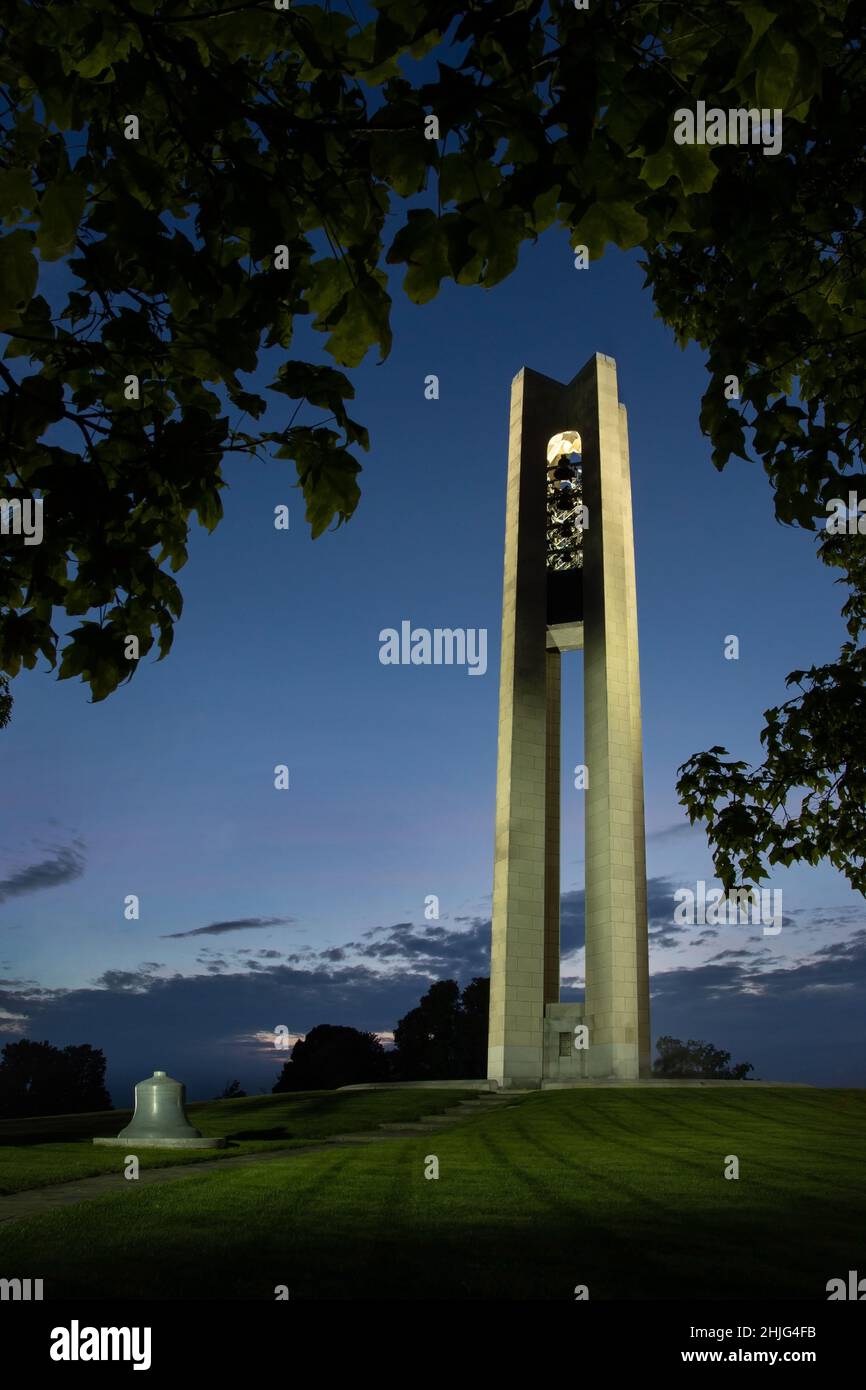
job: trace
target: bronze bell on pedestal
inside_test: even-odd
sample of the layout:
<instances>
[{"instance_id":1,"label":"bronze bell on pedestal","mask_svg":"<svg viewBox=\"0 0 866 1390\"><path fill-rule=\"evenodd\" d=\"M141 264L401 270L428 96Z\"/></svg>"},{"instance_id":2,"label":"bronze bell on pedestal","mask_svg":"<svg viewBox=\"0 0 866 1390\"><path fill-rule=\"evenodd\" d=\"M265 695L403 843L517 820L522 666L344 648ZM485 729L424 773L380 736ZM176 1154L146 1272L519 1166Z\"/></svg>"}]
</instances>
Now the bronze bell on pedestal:
<instances>
[{"instance_id":1,"label":"bronze bell on pedestal","mask_svg":"<svg viewBox=\"0 0 866 1390\"><path fill-rule=\"evenodd\" d=\"M142 1140L153 1139L202 1139L201 1132L191 1125L185 1113L185 1086L170 1077L163 1071L155 1071L151 1077L137 1084L135 1088L135 1107L133 1120L117 1137Z\"/></svg>"},{"instance_id":2,"label":"bronze bell on pedestal","mask_svg":"<svg viewBox=\"0 0 866 1390\"><path fill-rule=\"evenodd\" d=\"M190 1148L225 1147L226 1139L205 1139L199 1130L192 1126L185 1113L185 1086L167 1075L165 1071L155 1071L153 1076L137 1084L135 1088L135 1111L130 1123L115 1139L94 1139L94 1144L129 1147L136 1144L143 1147Z\"/></svg>"}]
</instances>

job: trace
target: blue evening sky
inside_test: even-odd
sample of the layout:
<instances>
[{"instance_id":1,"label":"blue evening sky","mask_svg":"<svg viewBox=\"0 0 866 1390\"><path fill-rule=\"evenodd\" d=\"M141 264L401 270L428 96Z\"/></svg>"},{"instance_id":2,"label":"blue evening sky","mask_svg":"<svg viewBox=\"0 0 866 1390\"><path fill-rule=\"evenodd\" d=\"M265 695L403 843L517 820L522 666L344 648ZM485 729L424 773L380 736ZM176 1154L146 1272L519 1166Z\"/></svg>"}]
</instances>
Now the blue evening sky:
<instances>
[{"instance_id":1,"label":"blue evening sky","mask_svg":"<svg viewBox=\"0 0 866 1390\"><path fill-rule=\"evenodd\" d=\"M371 429L359 510L348 525L311 542L291 463L229 460L224 520L210 537L197 527L180 581L186 605L169 658L144 661L131 683L95 706L85 686L37 670L14 681L14 720L0 738L4 814L0 854L0 972L8 983L0 1017L0 1043L22 1036L104 1047L115 1104L129 1104L133 1082L163 1067L205 1098L236 1076L249 1091L269 1089L286 1055L273 1049L275 1026L300 1034L319 1022L346 1023L387 1034L433 979L487 973L492 867L501 587L509 384L523 364L567 382L596 350L616 358L621 399L628 405L635 517L652 937L653 1033L704 1038L755 1064L759 1077L863 1085L865 922L862 901L829 866L774 872L767 886L784 890L784 931L764 937L759 927L675 928L672 892L714 876L704 834L689 828L674 791L678 763L715 743L754 761L763 710L785 698L784 675L839 652L842 592L815 559L813 537L777 525L762 469L736 460L717 474L697 422L706 376L700 349L680 350L654 313L636 256L609 249L603 260L579 272L562 229L523 249L518 271L493 291L447 285L429 306L411 306L393 274L395 344L389 360L350 372L358 392L351 413ZM570 988L582 984L582 807L570 771L582 759L581 656L566 659L563 766L563 976ZM407 619L417 626L487 629L488 672L471 677L465 668L380 665L378 633ZM292 354L324 362L321 337L302 324ZM270 420L284 424L294 404L275 395ZM140 895L140 920L124 920L125 895ZM274 530L273 510L288 502L290 530ZM290 790L274 790L273 768L289 765ZM424 378L439 375L440 400L424 400ZM724 659L726 635L740 637L740 660ZM439 897L440 920L424 921L425 897ZM274 353L253 380L265 385L279 359Z\"/></svg>"}]
</instances>

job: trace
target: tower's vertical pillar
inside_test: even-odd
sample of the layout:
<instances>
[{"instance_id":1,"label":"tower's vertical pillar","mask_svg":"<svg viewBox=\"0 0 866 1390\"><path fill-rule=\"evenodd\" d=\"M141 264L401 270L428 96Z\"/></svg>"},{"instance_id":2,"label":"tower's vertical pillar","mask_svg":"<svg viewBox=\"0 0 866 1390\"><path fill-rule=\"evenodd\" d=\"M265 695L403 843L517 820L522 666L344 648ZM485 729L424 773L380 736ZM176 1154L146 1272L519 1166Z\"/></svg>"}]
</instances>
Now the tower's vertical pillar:
<instances>
[{"instance_id":1,"label":"tower's vertical pillar","mask_svg":"<svg viewBox=\"0 0 866 1390\"><path fill-rule=\"evenodd\" d=\"M585 885L586 925L586 1022L589 1030L588 1075L637 1078L648 1061L648 976L640 705L632 515L625 412L618 403L615 362L597 354L573 382L573 406L583 441L583 489L589 524L584 537L584 612L585 760L587 767Z\"/></svg>"},{"instance_id":2,"label":"tower's vertical pillar","mask_svg":"<svg viewBox=\"0 0 866 1390\"><path fill-rule=\"evenodd\" d=\"M560 901L561 895L560 872L561 790L560 764L561 758L561 657L558 650L548 650L546 654L547 689L546 758L545 827L544 942L544 1004L558 1003L560 998Z\"/></svg>"},{"instance_id":3,"label":"tower's vertical pillar","mask_svg":"<svg viewBox=\"0 0 866 1390\"><path fill-rule=\"evenodd\" d=\"M544 1009L546 825L548 748L547 739L548 684L546 642L546 448L561 386L525 368L512 382L503 592L492 936L488 1076L503 1086L540 1082L543 1069Z\"/></svg>"},{"instance_id":4,"label":"tower's vertical pillar","mask_svg":"<svg viewBox=\"0 0 866 1390\"><path fill-rule=\"evenodd\" d=\"M627 412L625 405L619 404L622 471L623 520L626 541L624 557L625 561L626 611L628 623L629 685L631 721L630 760L632 778L633 834L633 850L635 873L635 923L636 945L639 1075L648 1078L652 1072L652 1047L649 1005L648 927L642 730L634 541Z\"/></svg>"}]
</instances>

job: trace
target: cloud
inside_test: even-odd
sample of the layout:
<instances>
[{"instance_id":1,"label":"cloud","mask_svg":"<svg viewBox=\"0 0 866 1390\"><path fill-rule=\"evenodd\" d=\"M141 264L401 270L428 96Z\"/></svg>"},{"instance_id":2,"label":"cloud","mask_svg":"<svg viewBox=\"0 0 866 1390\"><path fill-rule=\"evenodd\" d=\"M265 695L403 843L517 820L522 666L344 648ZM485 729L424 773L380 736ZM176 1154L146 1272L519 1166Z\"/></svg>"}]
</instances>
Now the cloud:
<instances>
[{"instance_id":1,"label":"cloud","mask_svg":"<svg viewBox=\"0 0 866 1390\"><path fill-rule=\"evenodd\" d=\"M675 906L673 882L665 875L648 878L647 887L647 909L651 943L655 946L667 947L679 943L676 934L685 930L673 924L673 914ZM585 945L585 892L582 888L565 891L561 896L560 920L561 942L561 954L565 956Z\"/></svg>"},{"instance_id":2,"label":"cloud","mask_svg":"<svg viewBox=\"0 0 866 1390\"><path fill-rule=\"evenodd\" d=\"M191 1099L212 1097L228 1076L238 1077L246 1090L271 1090L286 1055L268 1044L281 1025L295 1038L320 1023L344 1024L385 1036L437 979L456 978L462 983L489 972L490 919L477 916L462 932L440 923L398 923L378 928L346 946L301 951L279 961L219 954L194 975L170 974L156 962L144 962L133 970L106 970L90 988L54 991L20 983L3 991L0 1037L45 1037L57 1046L87 1042L104 1049L108 1060L108 1083L117 1105L130 1103L133 1085L159 1067L187 1083ZM792 961L768 952L725 951L698 966L678 965L652 977L652 1036L699 1037L731 1052L735 1062L750 1060L762 1078L841 1085L866 1085L861 1022L866 1001L866 930L862 928L841 941L810 945L809 954ZM583 933L584 897L580 889L563 895L563 948L578 952ZM649 896L651 922L663 928L673 900L668 880L653 879ZM563 999L582 985L580 955L566 970Z\"/></svg>"},{"instance_id":3,"label":"cloud","mask_svg":"<svg viewBox=\"0 0 866 1390\"><path fill-rule=\"evenodd\" d=\"M168 934L164 934L162 939L180 939L205 935L215 935L242 930L257 929L262 929L294 923L295 919L290 917L257 917L214 923L188 931Z\"/></svg>"},{"instance_id":4,"label":"cloud","mask_svg":"<svg viewBox=\"0 0 866 1390\"><path fill-rule=\"evenodd\" d=\"M758 1078L825 1085L864 1086L866 1078L862 1045L862 1020L866 999L866 930L860 929L850 939L827 944L795 963L766 968L765 958L721 961L666 971L653 977L651 1007L654 1038L663 1033L706 1040L731 1051L734 1061L753 1061Z\"/></svg>"},{"instance_id":5,"label":"cloud","mask_svg":"<svg viewBox=\"0 0 866 1390\"><path fill-rule=\"evenodd\" d=\"M275 1054L284 1060L288 1060L291 1050L295 1043L306 1035L290 1032L281 1036L277 1047L277 1036L274 1030L261 1030L247 1036L239 1036L234 1040L238 1044L248 1045L258 1056L272 1060Z\"/></svg>"},{"instance_id":6,"label":"cloud","mask_svg":"<svg viewBox=\"0 0 866 1390\"><path fill-rule=\"evenodd\" d=\"M393 969L400 969L407 965L429 972L431 978L455 977L466 984L472 976L488 974L489 969L490 919L474 918L468 928L460 929L448 928L432 923L419 927L407 922L376 928L363 934L361 940L317 953L319 960L340 961L351 956L359 960L377 962Z\"/></svg>"},{"instance_id":7,"label":"cloud","mask_svg":"<svg viewBox=\"0 0 866 1390\"><path fill-rule=\"evenodd\" d=\"M654 841L681 836L695 831L695 827L687 820L685 821L679 821L661 829L647 833L646 839Z\"/></svg>"},{"instance_id":8,"label":"cloud","mask_svg":"<svg viewBox=\"0 0 866 1390\"><path fill-rule=\"evenodd\" d=\"M13 1037L17 1034L27 1035L28 1016L24 1014L14 1014L0 1007L0 1035Z\"/></svg>"},{"instance_id":9,"label":"cloud","mask_svg":"<svg viewBox=\"0 0 866 1390\"><path fill-rule=\"evenodd\" d=\"M0 904L9 899L45 889L59 886L79 878L83 875L85 866L84 846L80 840L76 840L68 847L55 847L51 856L14 873L0 882Z\"/></svg>"},{"instance_id":10,"label":"cloud","mask_svg":"<svg viewBox=\"0 0 866 1390\"><path fill-rule=\"evenodd\" d=\"M114 970L105 971L93 982L95 987L114 992L144 992L152 985L155 972L164 968L160 963L146 962L140 965L136 971Z\"/></svg>"},{"instance_id":11,"label":"cloud","mask_svg":"<svg viewBox=\"0 0 866 1390\"><path fill-rule=\"evenodd\" d=\"M389 926L380 926L373 928L362 934L364 939L370 938L377 935L385 933L392 933L405 930L411 930L414 924L410 922L402 922ZM462 919L465 920L474 920L472 919Z\"/></svg>"},{"instance_id":12,"label":"cloud","mask_svg":"<svg viewBox=\"0 0 866 1390\"><path fill-rule=\"evenodd\" d=\"M733 950L735 949L728 949L707 958L707 963L713 963L728 959L755 960L760 957L769 959L773 954L765 948L758 952L745 949Z\"/></svg>"},{"instance_id":13,"label":"cloud","mask_svg":"<svg viewBox=\"0 0 866 1390\"><path fill-rule=\"evenodd\" d=\"M8 1018L0 1017L0 1045L21 1035L48 1040L57 1046L86 1043L106 1051L108 1085L116 1105L129 1105L134 1084L160 1067L187 1084L190 1099L211 1098L228 1075L237 1076L246 1090L271 1090L287 1054L262 1045L262 1037L284 1024L293 1036L305 1034L318 1023L334 1023L382 1034L391 1032L399 1019L416 1006L432 981L429 972L409 966L384 973L367 965L303 968L280 964L256 969L245 967L230 973L203 971L189 977L178 974L161 977L139 971L106 971L96 986L72 990L5 992L1 1004Z\"/></svg>"},{"instance_id":14,"label":"cloud","mask_svg":"<svg viewBox=\"0 0 866 1390\"><path fill-rule=\"evenodd\" d=\"M811 933L817 928L836 930L847 930L862 920L863 914L862 905L830 905L828 906L809 906L794 908L783 916L783 925L787 931L805 931Z\"/></svg>"}]
</instances>

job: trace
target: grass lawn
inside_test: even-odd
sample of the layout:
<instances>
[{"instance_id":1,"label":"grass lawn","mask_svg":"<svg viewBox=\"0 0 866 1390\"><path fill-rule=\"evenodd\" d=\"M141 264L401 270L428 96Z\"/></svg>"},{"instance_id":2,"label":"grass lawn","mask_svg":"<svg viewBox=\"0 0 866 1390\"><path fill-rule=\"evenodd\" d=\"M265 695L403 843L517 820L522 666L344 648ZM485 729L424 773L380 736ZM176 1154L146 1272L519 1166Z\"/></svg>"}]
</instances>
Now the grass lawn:
<instances>
[{"instance_id":1,"label":"grass lawn","mask_svg":"<svg viewBox=\"0 0 866 1390\"><path fill-rule=\"evenodd\" d=\"M287 1284L292 1299L573 1299L575 1285L587 1284L591 1299L798 1298L826 1300L826 1280L866 1266L866 1185L862 1179L866 1134L866 1090L716 1090L578 1090L532 1094L515 1107L480 1115L442 1133L348 1149L299 1154L258 1167L203 1174L148 1190L129 1191L2 1227L0 1277L44 1277L46 1297L273 1299L275 1285ZM723 1178L726 1155L740 1158L739 1181ZM439 1157L439 1180L424 1179L425 1155ZM390 1103L394 1097L361 1092L358 1104ZM431 1111L443 1095L427 1092L423 1108ZM344 1098L316 1096L324 1111Z\"/></svg>"},{"instance_id":2,"label":"grass lawn","mask_svg":"<svg viewBox=\"0 0 866 1390\"><path fill-rule=\"evenodd\" d=\"M438 1113L473 1092L446 1089L433 1091L397 1090L384 1095L371 1092L313 1092L191 1104L186 1108L193 1124L207 1137L226 1137L229 1141L224 1150L137 1150L133 1141L127 1149L105 1149L92 1146L91 1138L117 1135L130 1121L132 1111L113 1111L94 1114L0 1121L0 1195L122 1170L126 1153L138 1153L141 1168L160 1167L218 1159L247 1152L307 1145L340 1133L375 1129L379 1123L417 1119L421 1114Z\"/></svg>"}]
</instances>

